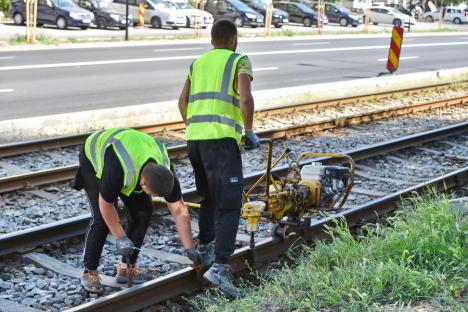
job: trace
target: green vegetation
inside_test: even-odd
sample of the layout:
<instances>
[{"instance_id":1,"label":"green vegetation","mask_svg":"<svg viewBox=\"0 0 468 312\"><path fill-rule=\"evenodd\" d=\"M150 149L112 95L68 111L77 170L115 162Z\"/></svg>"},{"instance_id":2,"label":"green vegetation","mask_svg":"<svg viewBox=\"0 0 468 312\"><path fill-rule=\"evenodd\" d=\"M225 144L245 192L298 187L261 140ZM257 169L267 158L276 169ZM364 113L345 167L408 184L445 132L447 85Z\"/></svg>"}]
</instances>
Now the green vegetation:
<instances>
[{"instance_id":1,"label":"green vegetation","mask_svg":"<svg viewBox=\"0 0 468 312\"><path fill-rule=\"evenodd\" d=\"M251 285L243 286L244 298L231 302L221 296L202 296L194 302L195 308L207 311L384 311L391 305L401 307L423 303L428 304L434 309L443 308L444 311L466 311L467 302L463 295L468 289L468 224L462 221L462 215L451 212L447 197L433 193L425 197L419 197L407 203L394 217L389 219L390 226L385 227L380 225L365 227L357 236L350 233L343 221L336 221L336 228L328 228L328 233L332 239L328 242L318 242L315 248L306 247L299 255L294 257L294 268L286 265L279 271L269 277L259 277L262 286L256 287Z\"/></svg>"},{"instance_id":2,"label":"green vegetation","mask_svg":"<svg viewBox=\"0 0 468 312\"><path fill-rule=\"evenodd\" d=\"M43 34L44 33L39 33L36 37L36 41L39 43L47 45L54 45L58 44L58 42L55 38L49 37ZM17 34L16 35L8 40L9 45L20 45L27 44L27 40L25 35L21 35Z\"/></svg>"},{"instance_id":3,"label":"green vegetation","mask_svg":"<svg viewBox=\"0 0 468 312\"><path fill-rule=\"evenodd\" d=\"M10 6L11 2L11 0L0 0L0 11L3 12L4 16L8 16L8 10Z\"/></svg>"}]
</instances>

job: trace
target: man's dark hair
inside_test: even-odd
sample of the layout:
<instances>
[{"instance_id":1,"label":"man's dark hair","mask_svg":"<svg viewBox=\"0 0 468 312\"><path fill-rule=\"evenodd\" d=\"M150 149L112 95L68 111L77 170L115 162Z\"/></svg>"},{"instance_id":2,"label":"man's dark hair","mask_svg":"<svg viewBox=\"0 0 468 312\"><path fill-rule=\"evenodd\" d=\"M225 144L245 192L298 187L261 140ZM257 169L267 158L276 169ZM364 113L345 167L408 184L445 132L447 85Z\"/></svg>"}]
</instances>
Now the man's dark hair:
<instances>
[{"instance_id":1,"label":"man's dark hair","mask_svg":"<svg viewBox=\"0 0 468 312\"><path fill-rule=\"evenodd\" d=\"M230 40L237 35L237 29L236 25L232 22L231 21L222 19L214 23L211 30L211 36L212 40L216 45L223 46L227 46Z\"/></svg>"},{"instance_id":2,"label":"man's dark hair","mask_svg":"<svg viewBox=\"0 0 468 312\"><path fill-rule=\"evenodd\" d=\"M174 177L171 171L165 167L159 165L154 162L149 162L143 167L141 175L144 179L146 184L151 191L151 192L164 197L170 195L173 188L174 182Z\"/></svg>"}]
</instances>

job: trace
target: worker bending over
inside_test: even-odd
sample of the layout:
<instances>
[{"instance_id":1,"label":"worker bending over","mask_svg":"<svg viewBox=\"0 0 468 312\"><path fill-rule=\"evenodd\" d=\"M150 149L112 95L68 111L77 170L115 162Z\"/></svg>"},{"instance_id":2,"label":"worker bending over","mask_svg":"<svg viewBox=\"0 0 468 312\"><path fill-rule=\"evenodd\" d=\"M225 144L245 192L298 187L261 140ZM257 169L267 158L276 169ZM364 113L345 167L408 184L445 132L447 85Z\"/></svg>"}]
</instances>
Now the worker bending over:
<instances>
[{"instance_id":1,"label":"worker bending over","mask_svg":"<svg viewBox=\"0 0 468 312\"><path fill-rule=\"evenodd\" d=\"M166 199L168 208L175 219L176 226L187 255L193 262L198 260L198 252L194 247L191 231L190 217L187 209L182 199L180 186L170 162L166 147L149 135L132 129L122 128L113 128L96 132L89 136L79 156L79 166L75 179L74 188L78 190L84 188L91 206L91 220L86 235L86 240L84 250L84 271L81 276L81 283L86 290L97 293L102 293L103 289L97 270L105 241L109 231L115 237L117 254L121 255L122 259L117 268L116 283L126 283L127 258L132 266L133 283L143 283L151 278L134 266L145 236L153 209L151 195L162 196ZM120 222L116 207L118 198L121 199L128 211L128 216L125 230Z\"/></svg>"}]
</instances>

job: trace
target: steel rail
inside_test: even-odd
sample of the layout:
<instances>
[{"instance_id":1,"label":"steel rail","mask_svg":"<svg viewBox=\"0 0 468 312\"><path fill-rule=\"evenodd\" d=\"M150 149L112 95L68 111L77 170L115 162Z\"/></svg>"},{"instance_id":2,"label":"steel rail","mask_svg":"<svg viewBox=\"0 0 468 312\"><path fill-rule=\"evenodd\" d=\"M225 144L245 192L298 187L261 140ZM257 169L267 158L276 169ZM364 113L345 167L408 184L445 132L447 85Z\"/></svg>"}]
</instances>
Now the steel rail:
<instances>
[{"instance_id":1,"label":"steel rail","mask_svg":"<svg viewBox=\"0 0 468 312\"><path fill-rule=\"evenodd\" d=\"M88 225L91 216L87 214L72 218L38 226L33 228L0 235L0 256L18 251L25 248L35 247L41 244L48 243L84 234ZM442 139L451 136L462 134L468 132L468 122L458 124L407 136L342 152L352 157L356 161L366 159L374 156L396 151L409 147ZM255 172L244 177L245 187L247 188L253 184L264 172ZM183 196L186 201L193 202L199 201L194 188L183 191ZM304 162L304 164L314 161L321 161L327 164L332 164L336 163L336 159L325 157ZM288 169L287 165L276 167L272 172L278 175L284 175Z\"/></svg>"},{"instance_id":2,"label":"steel rail","mask_svg":"<svg viewBox=\"0 0 468 312\"><path fill-rule=\"evenodd\" d=\"M402 107L385 109L368 113L359 114L316 122L260 132L257 134L262 138L280 139L290 136L327 130L350 125L354 125L407 114L468 103L468 96L462 96L457 98L432 101L427 103L423 103ZM6 192L30 188L50 183L67 181L73 178L78 166L78 164L30 173L4 177L0 178L0 194ZM171 158L179 157L186 154L186 145L180 145L167 148Z\"/></svg>"},{"instance_id":3,"label":"steel rail","mask_svg":"<svg viewBox=\"0 0 468 312\"><path fill-rule=\"evenodd\" d=\"M344 218L349 227L357 226L371 220L387 215L396 209L398 204L401 200L425 192L430 185L438 190L448 190L468 180L468 166L451 173L369 202L313 223L303 235L291 234L286 239L270 238L256 243L256 258L258 263L265 263L278 256L286 253L290 248L311 243L326 236L326 228L334 225L335 218ZM191 267L189 267L131 288L117 292L112 294L67 310L69 312L85 312L89 311L112 312L119 310L126 311L135 311L181 295L192 293L204 286L203 278ZM248 269L248 261L250 257L249 247L245 247L235 251L229 260L233 273L239 273Z\"/></svg>"},{"instance_id":4,"label":"steel rail","mask_svg":"<svg viewBox=\"0 0 468 312\"><path fill-rule=\"evenodd\" d=\"M404 89L388 92L384 92L351 97L338 98L330 100L309 103L290 106L285 106L257 111L255 116L267 116L284 112L299 111L310 109L324 108L344 104L358 103L371 98L378 99L387 98L396 94L410 94L419 92L425 90L433 89L438 91L442 90L449 89L452 84L446 83L422 87ZM4 144L0 144L0 158L25 153L37 151L42 151L54 148L60 148L82 144L85 140L92 132L87 133L34 140ZM180 130L185 128L185 124L180 121L156 124L133 127L137 130L152 134L164 131Z\"/></svg>"}]
</instances>

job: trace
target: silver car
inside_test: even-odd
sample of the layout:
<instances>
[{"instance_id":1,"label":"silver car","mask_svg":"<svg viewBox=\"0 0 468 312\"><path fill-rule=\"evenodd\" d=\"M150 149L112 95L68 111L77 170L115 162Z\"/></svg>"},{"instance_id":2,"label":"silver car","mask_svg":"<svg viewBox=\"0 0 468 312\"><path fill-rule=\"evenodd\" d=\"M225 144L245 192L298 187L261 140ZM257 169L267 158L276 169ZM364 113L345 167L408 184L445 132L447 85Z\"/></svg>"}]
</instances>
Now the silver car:
<instances>
[{"instance_id":1,"label":"silver car","mask_svg":"<svg viewBox=\"0 0 468 312\"><path fill-rule=\"evenodd\" d=\"M371 7L369 10L370 20L374 25L381 24L391 24L397 27L400 27L409 23L413 25L417 23L414 17L405 14L392 7L378 6L376 7Z\"/></svg>"}]
</instances>

